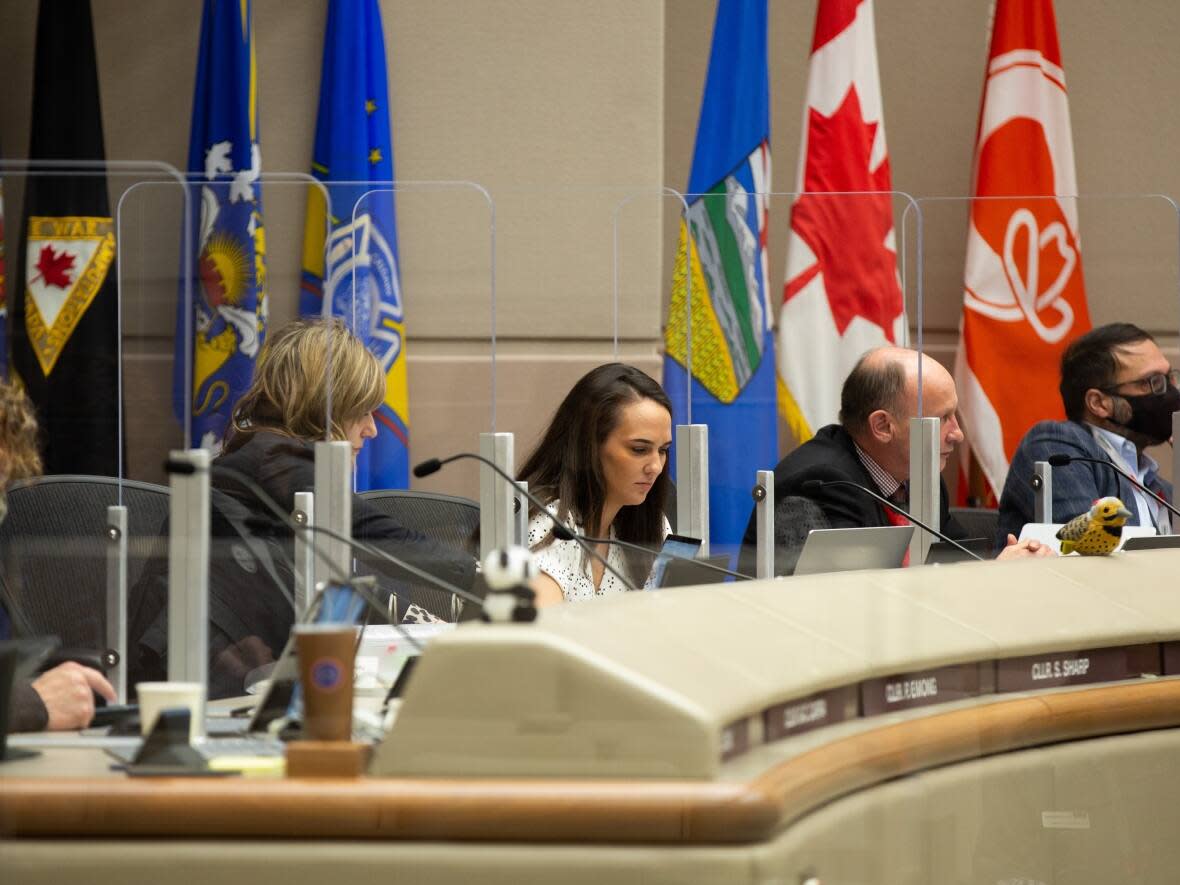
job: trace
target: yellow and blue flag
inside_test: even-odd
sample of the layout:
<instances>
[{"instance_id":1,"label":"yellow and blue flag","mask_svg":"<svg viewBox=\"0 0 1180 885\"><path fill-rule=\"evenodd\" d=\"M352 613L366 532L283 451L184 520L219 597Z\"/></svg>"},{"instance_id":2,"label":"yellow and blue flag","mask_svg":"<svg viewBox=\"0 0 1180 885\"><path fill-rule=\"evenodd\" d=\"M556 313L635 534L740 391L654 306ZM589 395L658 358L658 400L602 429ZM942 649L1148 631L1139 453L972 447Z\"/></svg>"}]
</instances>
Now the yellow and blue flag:
<instances>
[{"instance_id":1,"label":"yellow and blue flag","mask_svg":"<svg viewBox=\"0 0 1180 885\"><path fill-rule=\"evenodd\" d=\"M329 183L330 214L318 188L310 188L305 231L301 314L342 317L381 362L386 376L386 396L374 416L378 436L362 450L356 464L357 489L402 488L408 486L409 428L404 309L400 280L393 186L394 167L382 22L377 0L329 0L312 170L316 178Z\"/></svg>"},{"instance_id":2,"label":"yellow and blue flag","mask_svg":"<svg viewBox=\"0 0 1180 885\"><path fill-rule=\"evenodd\" d=\"M710 541L721 550L739 544L751 511L755 470L772 468L777 460L776 380L767 286L767 226L770 173L766 0L719 0L706 82L688 188L688 208L682 222L665 335L664 386L672 402L675 423L686 423L691 395L691 421L709 426ZM687 297L686 280L691 279L691 299Z\"/></svg>"},{"instance_id":3,"label":"yellow and blue flag","mask_svg":"<svg viewBox=\"0 0 1180 885\"><path fill-rule=\"evenodd\" d=\"M251 383L256 358L266 336L267 296L257 97L257 75L253 38L251 0L204 0L188 162L195 254L191 262L193 305L191 320L192 341L186 339L183 294L178 315L177 352L174 398L178 416L186 409L185 354L191 359L192 428L190 444L216 450L224 437L234 404Z\"/></svg>"}]
</instances>

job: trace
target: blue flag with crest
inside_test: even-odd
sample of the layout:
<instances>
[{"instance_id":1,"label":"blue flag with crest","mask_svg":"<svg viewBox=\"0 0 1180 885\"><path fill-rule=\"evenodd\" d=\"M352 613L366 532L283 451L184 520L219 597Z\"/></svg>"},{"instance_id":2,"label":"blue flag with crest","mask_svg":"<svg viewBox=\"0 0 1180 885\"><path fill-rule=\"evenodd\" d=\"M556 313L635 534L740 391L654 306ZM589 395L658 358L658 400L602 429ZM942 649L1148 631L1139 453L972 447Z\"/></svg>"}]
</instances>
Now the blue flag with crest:
<instances>
[{"instance_id":1,"label":"blue flag with crest","mask_svg":"<svg viewBox=\"0 0 1180 885\"><path fill-rule=\"evenodd\" d=\"M191 339L187 339L183 288L179 313L174 398L178 416L187 407L186 375L191 383L192 430L190 444L217 450L225 436L233 406L250 384L256 358L266 335L267 295L257 98L257 74L254 54L251 0L204 0L188 162L194 253L184 267L192 273ZM193 368L189 377L186 362Z\"/></svg>"},{"instance_id":2,"label":"blue flag with crest","mask_svg":"<svg viewBox=\"0 0 1180 885\"><path fill-rule=\"evenodd\" d=\"M361 451L356 464L357 489L406 488L409 478L409 424L404 315L400 279L393 185L394 171L385 54L380 12L377 0L329 0L312 171L319 180L329 183L330 211L319 188L310 188L305 229L301 314L340 317L380 360L386 377L386 397L374 415L378 435Z\"/></svg>"},{"instance_id":3,"label":"blue flag with crest","mask_svg":"<svg viewBox=\"0 0 1180 885\"><path fill-rule=\"evenodd\" d=\"M672 402L675 423L687 423L691 396L691 422L709 427L710 541L724 551L740 543L753 505L751 494L756 470L774 468L778 455L775 365L767 285L767 225L770 176L766 0L719 0L689 183L688 209L682 221L665 332L664 386ZM692 378L687 377L690 351Z\"/></svg>"}]
</instances>

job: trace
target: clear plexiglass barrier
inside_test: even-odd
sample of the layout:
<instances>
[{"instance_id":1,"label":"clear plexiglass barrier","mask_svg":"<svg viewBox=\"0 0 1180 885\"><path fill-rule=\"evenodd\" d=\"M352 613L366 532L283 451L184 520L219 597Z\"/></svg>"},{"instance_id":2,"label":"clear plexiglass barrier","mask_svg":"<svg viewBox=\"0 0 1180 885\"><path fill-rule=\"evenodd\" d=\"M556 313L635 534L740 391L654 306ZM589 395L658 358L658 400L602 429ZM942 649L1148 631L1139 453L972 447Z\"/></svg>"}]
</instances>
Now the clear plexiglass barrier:
<instances>
[{"instance_id":1,"label":"clear plexiglass barrier","mask_svg":"<svg viewBox=\"0 0 1180 885\"><path fill-rule=\"evenodd\" d=\"M290 632L299 620L365 624L353 669L359 709L379 709L408 659L422 650L388 733L379 717L357 717L357 738L380 739L369 778L321 787L382 813L340 816L332 803L288 801L298 777L251 790L252 801L280 807L252 833L331 832L391 855L446 837L449 857L529 866L551 882L576 852L586 877L637 870L689 881L1041 882L1170 881L1180 628L1169 585L1180 552L1130 549L1129 538L1166 529L1166 511L1103 465L1033 465L1019 444L1033 423L1051 418L1068 454L1121 444L1066 417L1057 379L1062 349L1086 328L1127 321L1152 333L1160 348L1099 387L1147 485L1165 491L1172 459L1146 398L1171 396L1180 288L1180 222L1168 196L934 198L897 192L802 194L761 190L746 169L707 195L656 187L494 187L464 181L321 181L299 172L204 178L148 162L70 169L1 163L9 223L9 353L39 413L6 390L7 516L0 524L2 635L48 636L106 670L123 701L141 680L198 676L211 700L257 694L260 730L278 731L299 717ZM535 476L559 476L541 495L598 493L605 508L657 515L646 526L570 516L576 530L646 547L632 555L605 543L603 578L573 541L534 542L536 558L572 600L517 623L478 624L485 593L525 559L517 553L475 570L489 532L528 523L529 504L488 517L483 481L510 488L461 454L490 454L516 476L539 447ZM886 343L915 349L913 385L871 411L894 446L872 474L853 448L819 458L822 483L772 500L771 578L751 582L655 555L669 519L681 554L749 575L757 482L804 438L839 439L842 384L863 352ZM1006 521L1035 508L1034 477L1056 492L1045 538L1112 488L1129 511L1122 552L1007 562L957 561L925 535L876 512L860 490L830 488L848 462L865 466L861 484L963 542L987 559ZM640 368L672 415L627 412L599 395L553 419L580 377L612 361ZM9 784L0 765L0 819L27 835L58 836L71 815L12 810L33 787ZM107 200L81 215L37 200L65 186L99 185ZM190 818L94 813L88 826L185 827ZM889 536L811 535L856 511ZM113 779L86 802L140 801ZM40 424L42 462L22 457ZM93 460L62 461L64 439ZM81 406L95 405L103 427L83 423ZM489 607L511 620L515 596ZM501 838L528 851L485 851Z\"/></svg>"}]
</instances>

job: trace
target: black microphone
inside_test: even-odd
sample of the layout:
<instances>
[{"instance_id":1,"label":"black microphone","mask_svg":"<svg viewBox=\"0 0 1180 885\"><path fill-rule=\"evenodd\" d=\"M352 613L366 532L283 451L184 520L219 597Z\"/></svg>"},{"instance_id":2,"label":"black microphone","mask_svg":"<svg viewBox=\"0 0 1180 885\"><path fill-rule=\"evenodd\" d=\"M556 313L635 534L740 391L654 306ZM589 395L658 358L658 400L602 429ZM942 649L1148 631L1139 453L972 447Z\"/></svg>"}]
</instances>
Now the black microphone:
<instances>
[{"instance_id":1,"label":"black microphone","mask_svg":"<svg viewBox=\"0 0 1180 885\"><path fill-rule=\"evenodd\" d=\"M446 464L462 459L474 459L486 465L518 491L522 493L540 512L545 514L553 525L552 534L559 540L575 542L592 558L597 561L629 590L637 589L620 572L609 564L605 558L592 548L582 536L572 531L558 520L539 499L528 490L521 488L514 479L491 460L475 453L458 453L444 459L432 458L419 463L412 469L415 477L422 478L438 471Z\"/></svg>"},{"instance_id":2,"label":"black microphone","mask_svg":"<svg viewBox=\"0 0 1180 885\"><path fill-rule=\"evenodd\" d=\"M1112 461L1101 459L1063 454L1052 454L1047 460L1050 465L1056 467L1066 466L1074 462L1081 462L1097 464L1110 468L1127 480L1135 487L1156 501L1174 515L1180 517L1180 511L1174 506L1161 496L1141 483L1136 477Z\"/></svg>"},{"instance_id":3,"label":"black microphone","mask_svg":"<svg viewBox=\"0 0 1180 885\"><path fill-rule=\"evenodd\" d=\"M752 576L718 566L704 560L663 550L655 551L632 542L610 538L596 538L583 535L582 538L589 543L615 545L634 550L650 555L691 562L700 567L734 577L743 580L755 580Z\"/></svg>"},{"instance_id":4,"label":"black microphone","mask_svg":"<svg viewBox=\"0 0 1180 885\"><path fill-rule=\"evenodd\" d=\"M810 496L825 486L843 485L852 487L871 497L890 510L900 515L907 520L932 535L948 543L977 561L984 560L979 556L948 536L919 521L898 505L868 488L854 482L845 480L825 480L812 479L802 483L801 490L804 495Z\"/></svg>"}]
</instances>

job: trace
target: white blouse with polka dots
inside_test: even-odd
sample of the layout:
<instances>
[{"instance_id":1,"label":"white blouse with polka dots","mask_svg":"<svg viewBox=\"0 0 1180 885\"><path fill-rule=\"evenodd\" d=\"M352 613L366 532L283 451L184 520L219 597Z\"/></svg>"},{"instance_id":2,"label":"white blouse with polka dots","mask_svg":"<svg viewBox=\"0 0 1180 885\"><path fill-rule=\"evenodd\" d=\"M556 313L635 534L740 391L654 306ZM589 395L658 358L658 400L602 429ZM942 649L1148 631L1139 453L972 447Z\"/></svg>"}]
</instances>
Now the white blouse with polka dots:
<instances>
[{"instance_id":1,"label":"white blouse with polka dots","mask_svg":"<svg viewBox=\"0 0 1180 885\"><path fill-rule=\"evenodd\" d=\"M554 539L541 549L537 547L550 533L553 521L543 514L537 512L528 524L527 545L532 552L538 569L549 576L560 586L565 601L584 600L612 593L626 592L627 588L613 574L605 570L598 589L594 587L592 573L593 560L588 556L583 568L583 550L576 542ZM606 555L607 562L624 576L628 575L621 547L611 545ZM580 534L585 534L581 526L577 525L571 513L567 515L565 523L568 528ZM547 504L547 509L556 516L560 502L554 501ZM664 519L664 535L671 534L670 524ZM614 538L613 526L609 537ZM650 583L645 583L646 590Z\"/></svg>"}]
</instances>

